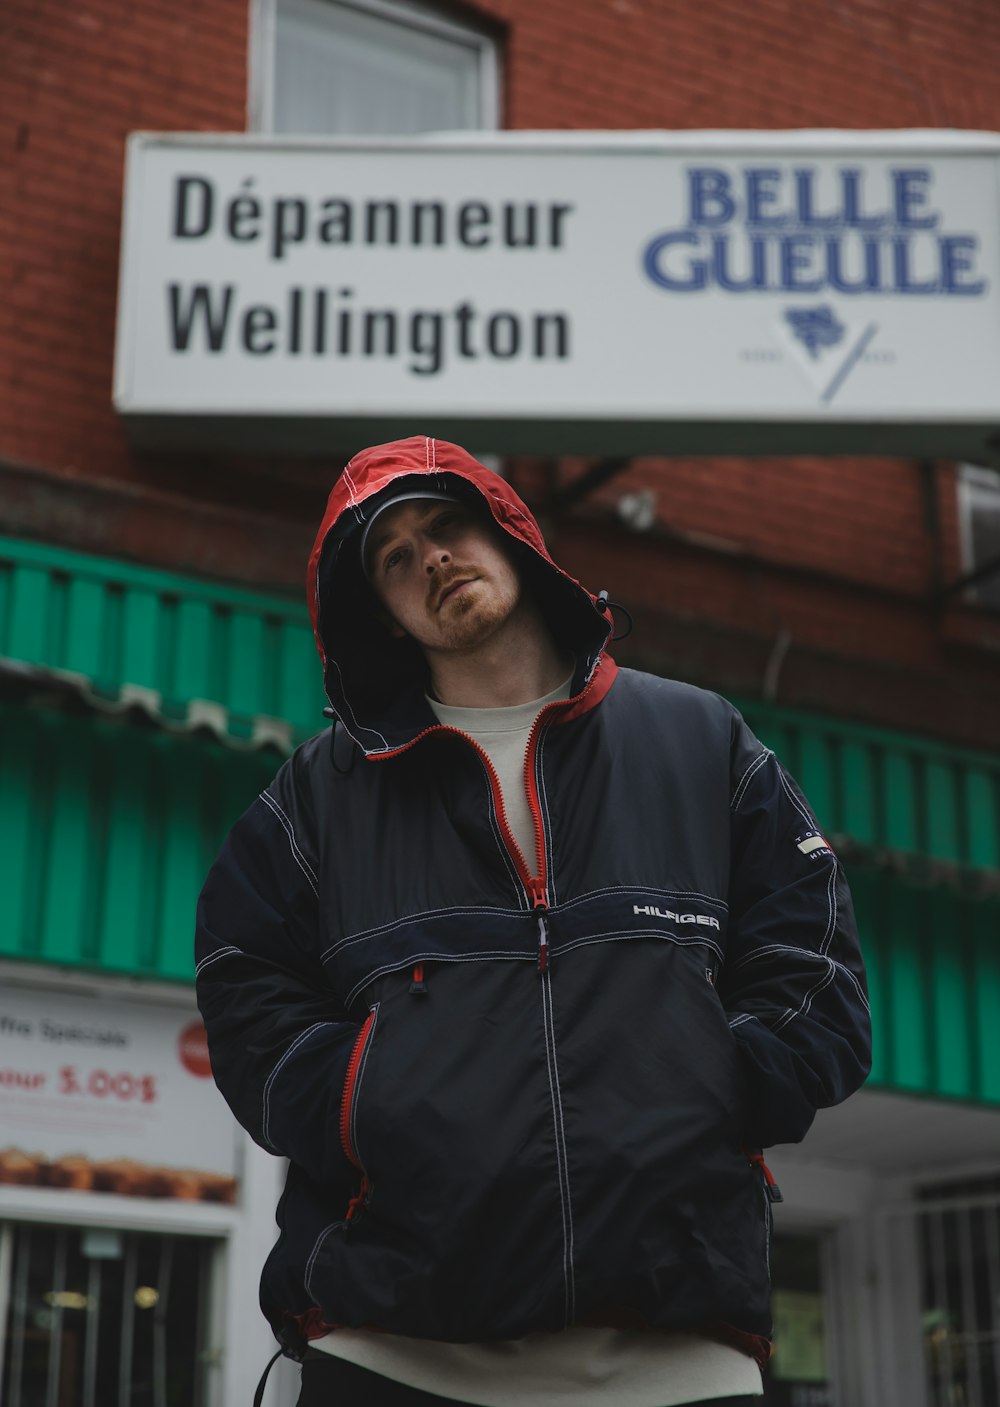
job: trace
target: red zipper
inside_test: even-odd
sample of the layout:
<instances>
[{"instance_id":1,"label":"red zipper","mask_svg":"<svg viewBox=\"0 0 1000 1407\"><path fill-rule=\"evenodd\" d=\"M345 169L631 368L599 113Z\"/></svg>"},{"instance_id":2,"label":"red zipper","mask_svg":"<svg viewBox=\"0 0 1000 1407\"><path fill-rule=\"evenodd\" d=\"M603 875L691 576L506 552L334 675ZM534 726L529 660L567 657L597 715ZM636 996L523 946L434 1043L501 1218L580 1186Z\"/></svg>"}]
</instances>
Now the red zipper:
<instances>
[{"instance_id":1,"label":"red zipper","mask_svg":"<svg viewBox=\"0 0 1000 1407\"><path fill-rule=\"evenodd\" d=\"M783 1195L764 1159L763 1151L759 1150L757 1152L751 1153L747 1151L748 1160L751 1165L759 1169L763 1176L765 1184L765 1190L769 1201L773 1203L783 1202Z\"/></svg>"},{"instance_id":2,"label":"red zipper","mask_svg":"<svg viewBox=\"0 0 1000 1407\"><path fill-rule=\"evenodd\" d=\"M358 1193L350 1199L344 1218L344 1222L350 1222L363 1208L368 1201L371 1189L366 1175L362 1174Z\"/></svg>"},{"instance_id":3,"label":"red zipper","mask_svg":"<svg viewBox=\"0 0 1000 1407\"><path fill-rule=\"evenodd\" d=\"M346 1157L360 1172L364 1171L353 1147L350 1134L350 1125L356 1085L364 1051L376 1018L376 1011L371 1011L361 1028L352 1049L345 1078L342 1096L339 1128L341 1145Z\"/></svg>"},{"instance_id":4,"label":"red zipper","mask_svg":"<svg viewBox=\"0 0 1000 1407\"><path fill-rule=\"evenodd\" d=\"M399 755L429 735L437 733L450 733L462 738L478 753L486 768L503 841L512 859L538 922L538 966L540 972L546 973L549 961L549 945L546 915L548 910L545 839L535 771L535 758L541 729L549 713L570 706L577 707L593 686L600 669L595 669L586 685L575 698L555 701L545 706L538 714L529 733L524 762L524 785L535 834L537 875L532 875L525 857L512 834L504 804L499 778L487 753L473 737L459 729L443 724L436 724L423 730L407 743L391 751L371 755L369 760L378 761ZM416 971L411 991L417 983Z\"/></svg>"}]
</instances>

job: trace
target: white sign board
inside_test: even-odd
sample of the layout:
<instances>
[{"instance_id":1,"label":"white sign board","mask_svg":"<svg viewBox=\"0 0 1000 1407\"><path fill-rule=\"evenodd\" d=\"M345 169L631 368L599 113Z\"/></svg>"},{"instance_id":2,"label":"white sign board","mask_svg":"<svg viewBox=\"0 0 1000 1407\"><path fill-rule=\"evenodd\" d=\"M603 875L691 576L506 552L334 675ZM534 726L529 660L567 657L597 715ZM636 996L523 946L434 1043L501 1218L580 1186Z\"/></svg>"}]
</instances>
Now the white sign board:
<instances>
[{"instance_id":1,"label":"white sign board","mask_svg":"<svg viewBox=\"0 0 1000 1407\"><path fill-rule=\"evenodd\" d=\"M172 1007L75 995L8 984L0 997L0 1181L195 1199L232 1200L237 1126L226 1110L211 1078L204 1029L196 1012Z\"/></svg>"},{"instance_id":2,"label":"white sign board","mask_svg":"<svg viewBox=\"0 0 1000 1407\"><path fill-rule=\"evenodd\" d=\"M439 139L330 141L135 134L128 152L115 397L118 410L156 439L172 428L193 441L308 449L330 444L332 427L347 432L460 433L484 449L852 450L960 453L972 458L1000 428L1000 137L951 133L733 133L497 134Z\"/></svg>"}]
</instances>

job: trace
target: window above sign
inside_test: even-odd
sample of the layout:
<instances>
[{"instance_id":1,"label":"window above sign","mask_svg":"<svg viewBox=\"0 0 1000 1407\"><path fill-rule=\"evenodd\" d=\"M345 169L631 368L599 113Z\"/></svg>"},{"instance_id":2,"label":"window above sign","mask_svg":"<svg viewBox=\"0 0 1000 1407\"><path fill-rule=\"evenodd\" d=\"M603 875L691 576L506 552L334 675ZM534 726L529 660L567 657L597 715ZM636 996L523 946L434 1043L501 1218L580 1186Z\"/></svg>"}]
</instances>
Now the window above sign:
<instances>
[{"instance_id":1,"label":"window above sign","mask_svg":"<svg viewBox=\"0 0 1000 1407\"><path fill-rule=\"evenodd\" d=\"M494 129L498 124L498 55L496 42L487 32L442 15L430 6L399 0L257 0L254 12L250 105L251 126L258 131L300 135L409 135L432 131Z\"/></svg>"},{"instance_id":2,"label":"window above sign","mask_svg":"<svg viewBox=\"0 0 1000 1407\"><path fill-rule=\"evenodd\" d=\"M969 597L981 605L1000 611L1000 471L975 465L964 464L959 466L958 485L963 565L965 573L976 572L994 563L996 568L968 587Z\"/></svg>"}]
</instances>

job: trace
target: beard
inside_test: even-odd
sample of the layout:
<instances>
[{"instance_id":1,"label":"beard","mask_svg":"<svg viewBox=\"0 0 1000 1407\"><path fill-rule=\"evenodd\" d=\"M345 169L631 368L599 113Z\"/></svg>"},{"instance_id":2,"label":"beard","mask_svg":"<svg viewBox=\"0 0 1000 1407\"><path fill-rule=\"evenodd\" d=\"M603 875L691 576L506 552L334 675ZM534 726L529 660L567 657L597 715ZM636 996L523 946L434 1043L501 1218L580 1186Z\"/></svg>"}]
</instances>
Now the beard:
<instances>
[{"instance_id":1,"label":"beard","mask_svg":"<svg viewBox=\"0 0 1000 1407\"><path fill-rule=\"evenodd\" d=\"M509 580L489 580L478 579L452 600L445 603L443 614L439 615L436 648L449 652L460 652L474 649L487 640L509 620L519 605L521 596L520 583L513 573ZM454 570L445 581L437 584L437 593L447 589L449 580L462 578L463 572Z\"/></svg>"}]
</instances>

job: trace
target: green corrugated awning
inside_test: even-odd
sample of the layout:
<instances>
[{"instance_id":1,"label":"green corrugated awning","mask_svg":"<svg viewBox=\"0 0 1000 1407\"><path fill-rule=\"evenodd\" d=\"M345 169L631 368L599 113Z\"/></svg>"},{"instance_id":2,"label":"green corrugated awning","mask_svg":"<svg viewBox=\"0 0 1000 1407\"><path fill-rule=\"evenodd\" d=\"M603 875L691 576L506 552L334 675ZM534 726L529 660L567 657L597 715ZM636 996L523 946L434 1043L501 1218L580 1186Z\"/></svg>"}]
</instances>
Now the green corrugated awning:
<instances>
[{"instance_id":1,"label":"green corrugated awning","mask_svg":"<svg viewBox=\"0 0 1000 1407\"><path fill-rule=\"evenodd\" d=\"M0 851L3 880L0 898L0 955L21 960L144 977L188 981L193 978L192 945L195 903L206 873L230 825L269 781L279 760L269 753L238 753L216 742L181 740L159 730L141 729L105 720L0 704Z\"/></svg>"},{"instance_id":2,"label":"green corrugated awning","mask_svg":"<svg viewBox=\"0 0 1000 1407\"><path fill-rule=\"evenodd\" d=\"M276 746L286 751L324 725L321 671L302 596L299 600L259 593L16 539L0 538L0 673L6 693L31 686L64 696L72 692L96 711L141 711L170 730L214 730L223 741Z\"/></svg>"},{"instance_id":3,"label":"green corrugated awning","mask_svg":"<svg viewBox=\"0 0 1000 1407\"><path fill-rule=\"evenodd\" d=\"M923 879L953 884L975 893L1000 890L1000 755L958 748L929 739L753 701L739 703L748 723L796 777L832 841L837 836L844 856Z\"/></svg>"},{"instance_id":4,"label":"green corrugated awning","mask_svg":"<svg viewBox=\"0 0 1000 1407\"><path fill-rule=\"evenodd\" d=\"M847 866L868 972L873 1031L872 1084L886 1089L1000 1106L1000 899L975 897L936 884L919 884L891 872L856 864Z\"/></svg>"}]
</instances>

